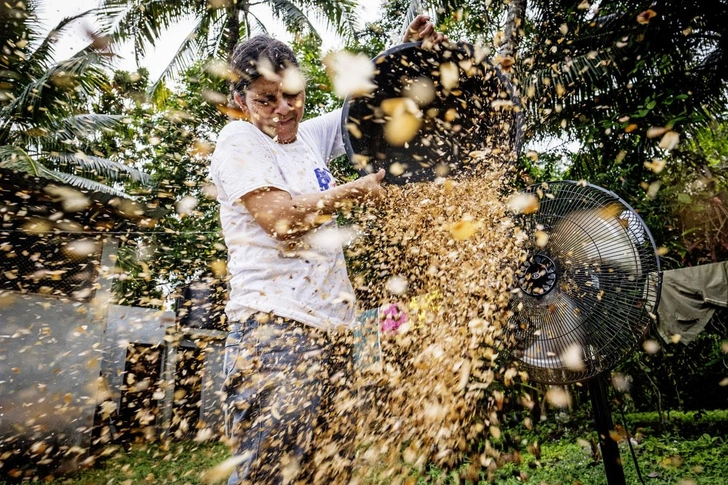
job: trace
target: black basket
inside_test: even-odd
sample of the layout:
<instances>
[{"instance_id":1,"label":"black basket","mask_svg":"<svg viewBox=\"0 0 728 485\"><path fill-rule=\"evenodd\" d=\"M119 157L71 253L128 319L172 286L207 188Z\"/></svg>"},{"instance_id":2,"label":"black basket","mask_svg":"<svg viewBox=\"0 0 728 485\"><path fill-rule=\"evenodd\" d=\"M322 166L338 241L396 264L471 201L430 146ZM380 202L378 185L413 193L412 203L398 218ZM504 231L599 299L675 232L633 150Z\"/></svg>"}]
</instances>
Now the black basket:
<instances>
[{"instance_id":1,"label":"black basket","mask_svg":"<svg viewBox=\"0 0 728 485\"><path fill-rule=\"evenodd\" d=\"M342 129L347 155L360 174L373 173L382 168L387 169L386 182L397 184L433 180L438 176L450 176L478 169L471 164L469 155L476 150L509 160L515 159L520 149L522 134L522 111L514 89L509 79L474 46L466 43L446 43L434 49L424 49L421 42L401 44L386 51L373 59L377 67L373 81L377 88L367 96L347 97L343 106ZM394 98L410 98L418 104L420 125L415 135L406 143L393 145L385 138L385 125L392 120L382 109L383 101ZM441 79L441 69L446 63L451 73L457 67L458 75L456 86L444 86ZM417 99L415 85L423 82L435 89L431 99Z\"/></svg>"}]
</instances>

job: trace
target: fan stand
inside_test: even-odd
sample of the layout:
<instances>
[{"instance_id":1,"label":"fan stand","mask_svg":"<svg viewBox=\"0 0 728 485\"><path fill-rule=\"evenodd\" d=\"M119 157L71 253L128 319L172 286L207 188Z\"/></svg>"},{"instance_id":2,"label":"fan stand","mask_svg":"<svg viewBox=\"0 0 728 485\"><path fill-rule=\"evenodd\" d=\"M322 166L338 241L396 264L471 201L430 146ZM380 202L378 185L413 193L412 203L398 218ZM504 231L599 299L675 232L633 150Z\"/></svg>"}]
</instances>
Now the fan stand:
<instances>
[{"instance_id":1,"label":"fan stand","mask_svg":"<svg viewBox=\"0 0 728 485\"><path fill-rule=\"evenodd\" d=\"M609 405L609 400L607 386L607 373L604 373L586 381L591 400L593 411L602 457L607 479L608 485L626 485L626 481L617 443L611 436L614 426Z\"/></svg>"},{"instance_id":2,"label":"fan stand","mask_svg":"<svg viewBox=\"0 0 728 485\"><path fill-rule=\"evenodd\" d=\"M626 481L617 442L613 439L611 434L614 428L609 402L608 389L608 371L591 378L586 381L592 404L596 430L598 435L602 458L605 469L608 485L626 485ZM537 254L522 264L518 271L521 290L532 296L541 297L553 289L557 282L556 265L553 260L544 254Z\"/></svg>"}]
</instances>

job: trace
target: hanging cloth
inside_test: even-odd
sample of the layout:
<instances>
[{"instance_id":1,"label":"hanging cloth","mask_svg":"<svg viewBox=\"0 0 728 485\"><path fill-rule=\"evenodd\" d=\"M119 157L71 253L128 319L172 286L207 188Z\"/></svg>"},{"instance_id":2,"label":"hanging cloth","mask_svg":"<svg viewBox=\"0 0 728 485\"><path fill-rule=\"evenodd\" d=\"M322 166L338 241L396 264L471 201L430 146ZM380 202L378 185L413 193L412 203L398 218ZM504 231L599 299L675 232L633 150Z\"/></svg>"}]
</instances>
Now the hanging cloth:
<instances>
[{"instance_id":1,"label":"hanging cloth","mask_svg":"<svg viewBox=\"0 0 728 485\"><path fill-rule=\"evenodd\" d=\"M675 342L679 337L679 341L686 345L695 339L706 326L718 307L728 307L728 261L671 270L663 272L662 287L658 311L658 333L667 342Z\"/></svg>"}]
</instances>

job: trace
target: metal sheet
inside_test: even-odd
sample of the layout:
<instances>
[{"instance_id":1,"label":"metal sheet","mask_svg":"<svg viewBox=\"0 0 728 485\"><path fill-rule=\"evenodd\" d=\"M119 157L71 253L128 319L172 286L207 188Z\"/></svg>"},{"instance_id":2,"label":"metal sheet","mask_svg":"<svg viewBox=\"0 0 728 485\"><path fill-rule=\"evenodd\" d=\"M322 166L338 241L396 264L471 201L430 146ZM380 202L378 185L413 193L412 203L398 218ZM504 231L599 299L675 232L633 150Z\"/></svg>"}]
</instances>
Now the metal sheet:
<instances>
[{"instance_id":1,"label":"metal sheet","mask_svg":"<svg viewBox=\"0 0 728 485\"><path fill-rule=\"evenodd\" d=\"M84 450L89 447L96 404L101 353L102 325L93 325L88 304L35 295L6 292L1 295L0 314L0 450L16 450L38 442L75 447ZM50 447L36 445L37 455L51 454Z\"/></svg>"}]
</instances>

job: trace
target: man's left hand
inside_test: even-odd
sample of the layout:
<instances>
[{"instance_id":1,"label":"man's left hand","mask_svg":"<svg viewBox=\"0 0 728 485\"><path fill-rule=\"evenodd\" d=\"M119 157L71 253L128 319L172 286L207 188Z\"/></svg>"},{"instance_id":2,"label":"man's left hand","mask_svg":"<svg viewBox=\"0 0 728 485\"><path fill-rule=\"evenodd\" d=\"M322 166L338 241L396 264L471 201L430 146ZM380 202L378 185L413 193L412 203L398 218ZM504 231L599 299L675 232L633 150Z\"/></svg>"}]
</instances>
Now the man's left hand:
<instances>
[{"instance_id":1,"label":"man's left hand","mask_svg":"<svg viewBox=\"0 0 728 485\"><path fill-rule=\"evenodd\" d=\"M426 41L433 44L439 44L447 40L447 37L442 33L435 30L434 24L430 21L430 17L424 14L420 14L409 25L403 39L403 42L409 42Z\"/></svg>"}]
</instances>

